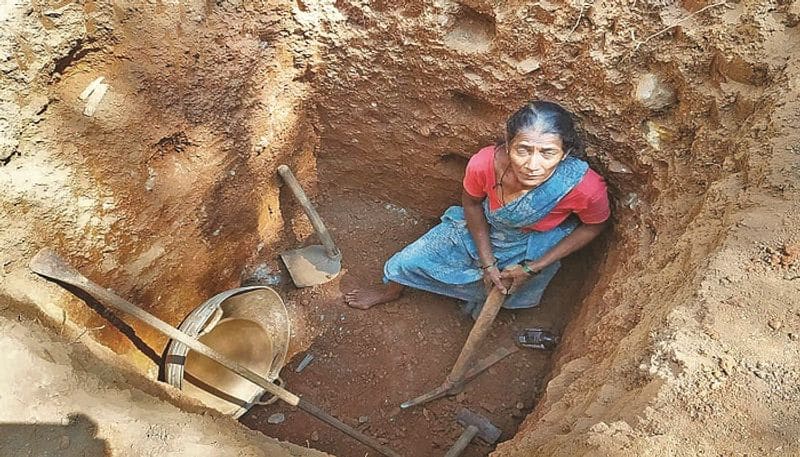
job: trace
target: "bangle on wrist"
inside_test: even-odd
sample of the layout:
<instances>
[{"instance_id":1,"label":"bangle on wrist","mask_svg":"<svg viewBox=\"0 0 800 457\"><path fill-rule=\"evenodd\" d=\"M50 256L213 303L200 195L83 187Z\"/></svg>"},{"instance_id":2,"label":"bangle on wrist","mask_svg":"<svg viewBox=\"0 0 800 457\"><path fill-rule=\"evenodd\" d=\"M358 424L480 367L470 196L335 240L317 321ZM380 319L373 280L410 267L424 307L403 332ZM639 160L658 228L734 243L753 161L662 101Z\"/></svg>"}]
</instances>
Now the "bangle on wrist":
<instances>
[{"instance_id":1,"label":"bangle on wrist","mask_svg":"<svg viewBox=\"0 0 800 457\"><path fill-rule=\"evenodd\" d=\"M519 263L520 267L530 276L532 276L536 274L528 265L526 261L523 261Z\"/></svg>"},{"instance_id":2,"label":"bangle on wrist","mask_svg":"<svg viewBox=\"0 0 800 457\"><path fill-rule=\"evenodd\" d=\"M490 265L485 266L481 266L480 268L485 271L493 267L497 267L498 262L496 258Z\"/></svg>"}]
</instances>

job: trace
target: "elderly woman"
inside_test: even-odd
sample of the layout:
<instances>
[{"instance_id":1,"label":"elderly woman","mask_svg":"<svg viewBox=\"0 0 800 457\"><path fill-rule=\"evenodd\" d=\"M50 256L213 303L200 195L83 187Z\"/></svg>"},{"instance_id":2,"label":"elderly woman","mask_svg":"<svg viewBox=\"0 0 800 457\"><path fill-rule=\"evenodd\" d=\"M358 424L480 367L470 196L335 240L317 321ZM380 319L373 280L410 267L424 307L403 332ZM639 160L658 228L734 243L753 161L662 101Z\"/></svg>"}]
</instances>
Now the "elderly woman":
<instances>
[{"instance_id":1,"label":"elderly woman","mask_svg":"<svg viewBox=\"0 0 800 457\"><path fill-rule=\"evenodd\" d=\"M406 286L467 301L466 310L476 317L491 287L497 287L508 296L503 307L513 309L537 306L547 285L560 267L560 259L583 247L602 232L610 215L606 185L602 177L576 156L580 154L580 142L570 113L556 103L532 100L507 119L504 142L482 149L469 160L463 182L462 205L447 208L438 225L396 254L384 266L384 285L349 292L344 301L351 307L364 309L399 298Z\"/></svg>"}]
</instances>

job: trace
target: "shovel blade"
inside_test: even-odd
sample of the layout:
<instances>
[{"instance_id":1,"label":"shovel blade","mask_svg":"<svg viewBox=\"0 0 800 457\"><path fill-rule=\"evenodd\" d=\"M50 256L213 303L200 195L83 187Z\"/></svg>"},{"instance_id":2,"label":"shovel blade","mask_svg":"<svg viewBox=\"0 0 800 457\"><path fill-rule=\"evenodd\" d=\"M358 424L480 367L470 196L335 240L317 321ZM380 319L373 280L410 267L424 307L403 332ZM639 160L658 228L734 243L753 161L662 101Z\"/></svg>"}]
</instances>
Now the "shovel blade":
<instances>
[{"instance_id":1,"label":"shovel blade","mask_svg":"<svg viewBox=\"0 0 800 457\"><path fill-rule=\"evenodd\" d=\"M341 259L336 257L333 258L329 257L324 247L320 245L313 245L307 247L282 253L281 257L289 272L294 284L298 287L308 287L325 283L334 279L341 271Z\"/></svg>"}]
</instances>

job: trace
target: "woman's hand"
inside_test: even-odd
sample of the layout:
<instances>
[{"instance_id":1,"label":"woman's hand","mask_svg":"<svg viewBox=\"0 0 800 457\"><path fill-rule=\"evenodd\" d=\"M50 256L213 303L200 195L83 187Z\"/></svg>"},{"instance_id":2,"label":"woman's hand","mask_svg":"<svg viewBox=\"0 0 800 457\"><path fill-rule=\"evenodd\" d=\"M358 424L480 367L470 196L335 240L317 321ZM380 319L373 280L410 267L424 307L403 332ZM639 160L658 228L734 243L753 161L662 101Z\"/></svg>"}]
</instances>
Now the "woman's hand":
<instances>
[{"instance_id":1,"label":"woman's hand","mask_svg":"<svg viewBox=\"0 0 800 457\"><path fill-rule=\"evenodd\" d=\"M507 267L500 274L501 279L510 280L511 284L508 290L508 294L513 294L522 284L533 276L533 275L529 273L519 264L515 264ZM543 269L534 262L527 262L526 264L531 271L536 274Z\"/></svg>"},{"instance_id":2,"label":"woman's hand","mask_svg":"<svg viewBox=\"0 0 800 457\"><path fill-rule=\"evenodd\" d=\"M483 270L483 279L487 292L489 292L493 286L498 288L504 295L509 293L506 287L503 283L500 271L496 265L493 265Z\"/></svg>"}]
</instances>

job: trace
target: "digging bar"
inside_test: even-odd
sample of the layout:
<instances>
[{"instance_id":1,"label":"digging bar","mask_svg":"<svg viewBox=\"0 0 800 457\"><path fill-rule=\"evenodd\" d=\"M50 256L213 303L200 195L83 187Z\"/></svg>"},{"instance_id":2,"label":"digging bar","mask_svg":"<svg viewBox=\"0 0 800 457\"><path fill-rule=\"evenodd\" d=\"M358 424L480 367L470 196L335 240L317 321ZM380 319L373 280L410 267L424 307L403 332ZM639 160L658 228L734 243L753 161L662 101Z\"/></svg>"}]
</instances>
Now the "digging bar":
<instances>
[{"instance_id":1,"label":"digging bar","mask_svg":"<svg viewBox=\"0 0 800 457\"><path fill-rule=\"evenodd\" d=\"M36 273L44 277L74 286L88 293L103 303L133 316L151 326L163 334L186 345L191 349L211 359L240 376L257 385L289 404L299 408L387 457L401 457L398 453L382 445L374 439L358 431L305 400L273 383L228 357L169 325L146 311L93 282L76 270L51 249L45 248L38 252L30 261L30 268Z\"/></svg>"},{"instance_id":2,"label":"digging bar","mask_svg":"<svg viewBox=\"0 0 800 457\"><path fill-rule=\"evenodd\" d=\"M400 405L400 409L405 409L425 403L445 396L459 394L467 380L467 375L472 364L473 359L480 345L489 331L494 320L504 302L506 296L497 287L493 287L490 292L471 330L459 356L449 374L442 385L431 391L411 400L405 402Z\"/></svg>"}]
</instances>

